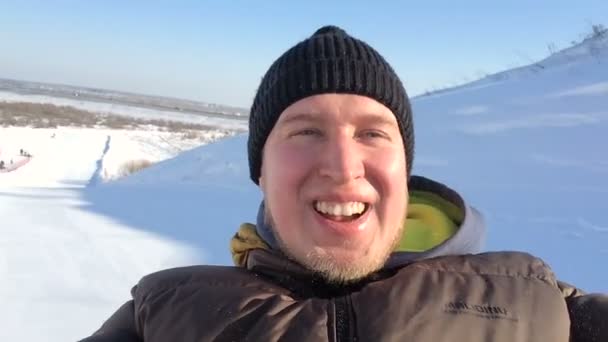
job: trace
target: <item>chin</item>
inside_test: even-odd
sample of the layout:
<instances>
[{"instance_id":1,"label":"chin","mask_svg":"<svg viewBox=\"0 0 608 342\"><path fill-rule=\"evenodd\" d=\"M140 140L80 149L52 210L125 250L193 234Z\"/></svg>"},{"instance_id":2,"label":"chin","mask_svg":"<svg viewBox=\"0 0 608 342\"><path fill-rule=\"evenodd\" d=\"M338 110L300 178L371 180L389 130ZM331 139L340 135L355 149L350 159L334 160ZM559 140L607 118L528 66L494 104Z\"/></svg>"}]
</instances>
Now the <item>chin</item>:
<instances>
[{"instance_id":1,"label":"chin","mask_svg":"<svg viewBox=\"0 0 608 342\"><path fill-rule=\"evenodd\" d=\"M334 283L350 283L361 279L378 270L384 265L386 258L380 255L369 255L368 251L358 251L356 252L342 248L322 248L316 247L303 258L300 262L309 269L319 274L329 282Z\"/></svg>"},{"instance_id":2,"label":"chin","mask_svg":"<svg viewBox=\"0 0 608 342\"><path fill-rule=\"evenodd\" d=\"M340 247L331 248L325 249L326 256L333 261L337 266L342 264L347 265L355 263L358 264L364 262L369 256L367 251L353 250L349 248Z\"/></svg>"}]
</instances>

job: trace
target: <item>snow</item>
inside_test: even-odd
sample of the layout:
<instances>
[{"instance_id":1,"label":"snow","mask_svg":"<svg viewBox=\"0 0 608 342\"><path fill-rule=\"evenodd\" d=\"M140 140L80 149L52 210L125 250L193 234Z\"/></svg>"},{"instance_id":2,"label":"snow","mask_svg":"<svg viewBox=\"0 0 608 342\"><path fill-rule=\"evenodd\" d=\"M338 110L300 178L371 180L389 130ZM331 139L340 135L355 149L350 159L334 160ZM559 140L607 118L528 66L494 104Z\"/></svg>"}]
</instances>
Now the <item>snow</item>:
<instances>
[{"instance_id":1,"label":"snow","mask_svg":"<svg viewBox=\"0 0 608 342\"><path fill-rule=\"evenodd\" d=\"M183 140L182 134L153 131L131 131L75 128L35 129L20 127L0 128L0 160L18 154L21 148L33 154L30 162L16 171L0 174L0 217L2 221L2 234L0 238L0 297L3 303L0 318L5 324L0 334L0 340L39 341L72 341L87 334L121 302L125 300L128 290L141 276L159 269L202 261L200 252L188 245L120 221L117 216L98 214L89 200L97 197L86 192L87 187L95 191L93 184L103 188L101 182L117 173L123 163L130 160L145 159L155 162L172 157L180 152L209 141L222 133L210 131L196 140ZM118 208L128 211L136 210L133 197L123 198L112 198ZM148 212L143 212L148 221L155 218ZM138 197L145 192L137 192Z\"/></svg>"},{"instance_id":2,"label":"snow","mask_svg":"<svg viewBox=\"0 0 608 342\"><path fill-rule=\"evenodd\" d=\"M486 106L475 105L459 109L454 112L454 114L459 115L466 115L464 116L473 115L477 115L485 113L489 110Z\"/></svg>"},{"instance_id":3,"label":"snow","mask_svg":"<svg viewBox=\"0 0 608 342\"><path fill-rule=\"evenodd\" d=\"M608 38L589 41L558 53L541 62L545 69L537 70L532 66L504 72L468 85L413 99L417 140L417 158L435 163L415 163L414 171L447 183L461 192L469 202L479 208L486 216L489 228L487 250L503 249L528 251L545 259L554 269L559 278L590 291L608 292L608 275L601 266L608 261L608 223L606 199L608 192L608 161L606 150L608 143L608 98L606 91L608 80Z\"/></svg>"},{"instance_id":4,"label":"snow","mask_svg":"<svg viewBox=\"0 0 608 342\"><path fill-rule=\"evenodd\" d=\"M0 290L3 306L0 315L4 326L0 334L1 340L32 341L73 341L82 336L89 334L93 326L112 311L120 301L124 301L126 292L142 275L161 268L184 264L196 259L194 251L184 246L147 232L135 230L110 218L91 213L82 207L86 205L79 190L64 188L50 188L20 189L15 188L0 193L0 215L3 221L3 233L0 239L0 273L3 279Z\"/></svg>"},{"instance_id":5,"label":"snow","mask_svg":"<svg viewBox=\"0 0 608 342\"><path fill-rule=\"evenodd\" d=\"M26 341L73 341L90 334L129 297L129 289L145 274L168 267L202 263L231 265L228 245L239 224L254 221L261 195L249 178L245 133L204 146L212 137L188 140L178 134L152 131L118 131L103 129L34 129L13 127L0 129L0 160L23 148L34 155L29 163L15 171L0 174L0 215L3 225L0 241L0 298L2 302L0 339ZM590 291L608 292L608 273L602 270L608 258L608 219L606 211L608 160L604 147L608 145L608 98L605 87L608 82L608 53L603 41L588 41L542 61L543 69L532 66L504 72L468 85L413 99L417 142L414 172L448 184L485 215L489 229L486 250L524 250L545 259L553 268L558 278ZM107 182L116 176L124 161L146 159L158 163L131 176Z\"/></svg>"},{"instance_id":6,"label":"snow","mask_svg":"<svg viewBox=\"0 0 608 342\"><path fill-rule=\"evenodd\" d=\"M608 95L608 82L600 82L593 84L589 85L575 88L560 92L552 96L558 97L562 97L582 95L597 96L604 95Z\"/></svg>"}]
</instances>

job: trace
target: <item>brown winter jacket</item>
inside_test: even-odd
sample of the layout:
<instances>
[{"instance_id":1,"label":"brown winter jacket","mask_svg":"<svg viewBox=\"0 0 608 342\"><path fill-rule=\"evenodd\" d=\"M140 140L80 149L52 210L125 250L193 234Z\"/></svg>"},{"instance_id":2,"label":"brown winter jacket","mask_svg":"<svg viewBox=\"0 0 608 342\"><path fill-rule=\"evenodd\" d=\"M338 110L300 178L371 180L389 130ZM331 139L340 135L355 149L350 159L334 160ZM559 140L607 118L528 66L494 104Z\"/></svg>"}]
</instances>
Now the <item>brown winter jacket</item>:
<instances>
[{"instance_id":1,"label":"brown winter jacket","mask_svg":"<svg viewBox=\"0 0 608 342\"><path fill-rule=\"evenodd\" d=\"M133 299L125 304L92 336L82 341L91 342L246 341L482 341L512 342L527 341L573 342L608 341L608 297L601 295L586 295L571 286L558 282L549 267L540 260L525 253L506 252L467 254L476 243L469 237L482 235L476 212L465 205L460 197L451 190L429 180L417 178L409 189L429 191L454 204L465 213L462 217L448 215L461 227L449 240L423 253L395 252L385 268L356 284L348 286L337 286L329 284L268 246L249 225L244 225L232 241L233 256L238 267L212 266L194 266L163 271L144 277L132 291ZM420 216L425 210L418 208L410 220Z\"/></svg>"},{"instance_id":2,"label":"brown winter jacket","mask_svg":"<svg viewBox=\"0 0 608 342\"><path fill-rule=\"evenodd\" d=\"M231 341L443 341L498 342L541 341L561 342L608 341L608 298L600 295L583 295L577 290L559 283L546 265L538 259L523 253L489 253L476 255L439 257L415 262L405 266L381 271L359 284L346 287L329 286L301 267L269 251L258 249L249 252L246 268L214 266L195 266L164 271L144 277L132 291L133 299L120 308L87 342L102 342Z\"/></svg>"}]
</instances>

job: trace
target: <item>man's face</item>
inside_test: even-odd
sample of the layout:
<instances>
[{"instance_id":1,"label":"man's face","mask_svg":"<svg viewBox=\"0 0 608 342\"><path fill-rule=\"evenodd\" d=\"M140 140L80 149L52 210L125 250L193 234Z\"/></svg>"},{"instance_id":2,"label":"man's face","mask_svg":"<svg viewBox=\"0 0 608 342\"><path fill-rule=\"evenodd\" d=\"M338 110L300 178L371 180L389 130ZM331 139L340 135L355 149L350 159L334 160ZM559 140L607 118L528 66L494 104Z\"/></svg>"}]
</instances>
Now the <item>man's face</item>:
<instances>
[{"instance_id":1,"label":"man's face","mask_svg":"<svg viewBox=\"0 0 608 342\"><path fill-rule=\"evenodd\" d=\"M273 229L283 251L294 260L336 282L346 282L361 278L382 267L401 236L408 200L405 152L398 124L392 112L379 102L365 96L340 94L324 94L305 98L291 105L281 114L264 147L260 185L265 197L266 217Z\"/></svg>"}]
</instances>

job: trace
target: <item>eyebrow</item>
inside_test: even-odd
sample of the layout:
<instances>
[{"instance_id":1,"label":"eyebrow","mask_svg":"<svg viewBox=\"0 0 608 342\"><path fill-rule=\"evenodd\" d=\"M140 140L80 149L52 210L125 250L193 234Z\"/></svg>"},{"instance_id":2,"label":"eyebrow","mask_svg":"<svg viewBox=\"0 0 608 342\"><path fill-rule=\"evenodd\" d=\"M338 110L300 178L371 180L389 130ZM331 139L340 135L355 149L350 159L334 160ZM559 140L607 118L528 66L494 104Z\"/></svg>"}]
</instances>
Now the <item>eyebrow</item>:
<instances>
[{"instance_id":1,"label":"eyebrow","mask_svg":"<svg viewBox=\"0 0 608 342\"><path fill-rule=\"evenodd\" d=\"M399 125L397 119L396 121L396 117L392 118L387 117L383 115L380 115L372 113L364 113L361 115L361 119L364 120L370 121L379 124L389 126Z\"/></svg>"},{"instance_id":2,"label":"eyebrow","mask_svg":"<svg viewBox=\"0 0 608 342\"><path fill-rule=\"evenodd\" d=\"M321 113L317 114L307 113L298 113L296 114L292 114L288 117L281 120L282 124L286 124L301 121L308 122L321 121L321 118L318 116L323 114Z\"/></svg>"},{"instance_id":3,"label":"eyebrow","mask_svg":"<svg viewBox=\"0 0 608 342\"><path fill-rule=\"evenodd\" d=\"M282 120L282 124L286 124L296 122L316 122L324 120L322 117L323 113L310 113L304 112L302 113L292 114L288 117ZM369 122L372 122L383 125L392 126L399 123L395 120L397 119L392 120L385 116L372 113L361 113L357 118L357 120L361 120Z\"/></svg>"}]
</instances>

